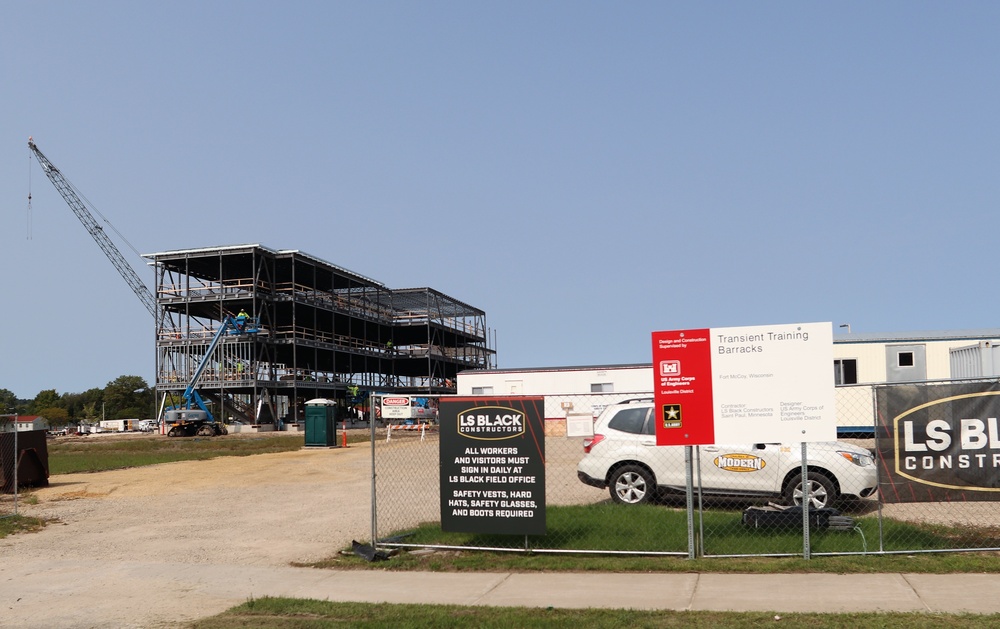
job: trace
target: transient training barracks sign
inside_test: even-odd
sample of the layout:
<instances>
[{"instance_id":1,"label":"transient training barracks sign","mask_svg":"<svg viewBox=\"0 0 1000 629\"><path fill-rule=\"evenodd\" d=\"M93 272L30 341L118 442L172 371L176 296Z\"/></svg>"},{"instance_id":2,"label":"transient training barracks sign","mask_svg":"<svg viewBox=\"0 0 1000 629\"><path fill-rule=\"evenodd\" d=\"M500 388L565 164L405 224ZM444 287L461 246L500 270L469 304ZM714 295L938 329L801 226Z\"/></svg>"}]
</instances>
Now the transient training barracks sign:
<instances>
[{"instance_id":1,"label":"transient training barracks sign","mask_svg":"<svg viewBox=\"0 0 1000 629\"><path fill-rule=\"evenodd\" d=\"M439 406L440 432L440 452L441 521L443 531L496 534L545 535L545 486L543 413L544 401L542 397L518 397L506 398L465 397L461 398L442 398Z\"/></svg>"}]
</instances>

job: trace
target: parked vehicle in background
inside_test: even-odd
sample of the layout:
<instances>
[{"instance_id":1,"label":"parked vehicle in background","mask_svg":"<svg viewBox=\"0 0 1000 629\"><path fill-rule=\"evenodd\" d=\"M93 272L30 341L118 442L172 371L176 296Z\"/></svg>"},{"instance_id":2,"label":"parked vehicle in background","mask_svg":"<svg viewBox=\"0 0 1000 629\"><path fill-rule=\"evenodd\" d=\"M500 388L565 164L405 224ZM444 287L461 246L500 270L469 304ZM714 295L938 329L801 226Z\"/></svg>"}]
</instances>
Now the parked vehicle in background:
<instances>
[{"instance_id":1,"label":"parked vehicle in background","mask_svg":"<svg viewBox=\"0 0 1000 629\"><path fill-rule=\"evenodd\" d=\"M699 466L694 469L696 487L700 476L702 493L739 497L758 497L777 498L789 504L801 505L804 487L808 486L810 504L816 508L828 507L843 496L869 497L877 489L876 466L872 452L850 444L837 441L807 444L808 474L803 481L801 449L799 444L762 443L700 446ZM612 499L618 503L639 504L650 501L658 492L686 491L684 446L656 446L654 404L650 399L624 401L607 407L595 422L593 437L584 441L584 456L578 465L578 478L585 484L609 490Z\"/></svg>"}]
</instances>

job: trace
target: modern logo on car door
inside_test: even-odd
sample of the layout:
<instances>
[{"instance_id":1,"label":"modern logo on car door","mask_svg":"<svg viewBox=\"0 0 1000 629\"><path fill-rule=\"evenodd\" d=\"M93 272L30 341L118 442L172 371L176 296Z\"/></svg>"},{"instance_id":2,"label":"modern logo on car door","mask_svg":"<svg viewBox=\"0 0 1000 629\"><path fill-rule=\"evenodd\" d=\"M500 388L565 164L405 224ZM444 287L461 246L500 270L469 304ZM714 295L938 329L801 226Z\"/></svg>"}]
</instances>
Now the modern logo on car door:
<instances>
[{"instance_id":1,"label":"modern logo on car door","mask_svg":"<svg viewBox=\"0 0 1000 629\"><path fill-rule=\"evenodd\" d=\"M753 455L738 453L722 454L715 458L713 462L720 469L733 472L754 472L759 471L766 467L766 463L762 458Z\"/></svg>"}]
</instances>

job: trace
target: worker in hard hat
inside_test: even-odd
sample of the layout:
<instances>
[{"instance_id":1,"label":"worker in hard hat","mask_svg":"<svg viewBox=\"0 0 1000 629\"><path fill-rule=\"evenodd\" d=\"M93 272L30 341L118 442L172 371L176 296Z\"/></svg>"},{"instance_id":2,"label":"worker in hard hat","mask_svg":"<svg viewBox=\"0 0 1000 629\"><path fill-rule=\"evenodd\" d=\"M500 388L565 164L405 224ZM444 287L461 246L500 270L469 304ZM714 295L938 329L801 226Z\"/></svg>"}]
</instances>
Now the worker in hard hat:
<instances>
[{"instance_id":1,"label":"worker in hard hat","mask_svg":"<svg viewBox=\"0 0 1000 629\"><path fill-rule=\"evenodd\" d=\"M242 307L236 317L236 324L239 330L243 330L245 326L246 322L249 318L249 315Z\"/></svg>"}]
</instances>

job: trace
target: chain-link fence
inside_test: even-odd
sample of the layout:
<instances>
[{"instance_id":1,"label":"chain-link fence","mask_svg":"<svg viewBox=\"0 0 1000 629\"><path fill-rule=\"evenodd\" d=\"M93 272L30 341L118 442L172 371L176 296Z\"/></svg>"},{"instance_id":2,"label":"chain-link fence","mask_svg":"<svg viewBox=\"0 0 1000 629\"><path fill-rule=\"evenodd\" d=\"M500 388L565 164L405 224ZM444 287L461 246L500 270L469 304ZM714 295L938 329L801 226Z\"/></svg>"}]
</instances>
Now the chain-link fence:
<instances>
[{"instance_id":1,"label":"chain-link fence","mask_svg":"<svg viewBox=\"0 0 1000 629\"><path fill-rule=\"evenodd\" d=\"M15 454L18 450L18 434L16 428L16 415L0 415L0 518L6 518L18 514L18 485L16 475L16 459Z\"/></svg>"},{"instance_id":2,"label":"chain-link fence","mask_svg":"<svg viewBox=\"0 0 1000 629\"><path fill-rule=\"evenodd\" d=\"M656 446L652 394L604 394L544 397L544 535L442 532L442 513L451 508L441 492L441 433L437 425L417 425L379 433L373 444L373 536L383 545L453 547L542 552L669 554L692 556L806 555L1000 550L1000 384L995 380L837 387L839 441L801 444L722 444L689 448ZM529 505L514 492L466 492L460 505L471 510ZM502 469L484 466L467 469L486 473Z\"/></svg>"}]
</instances>

